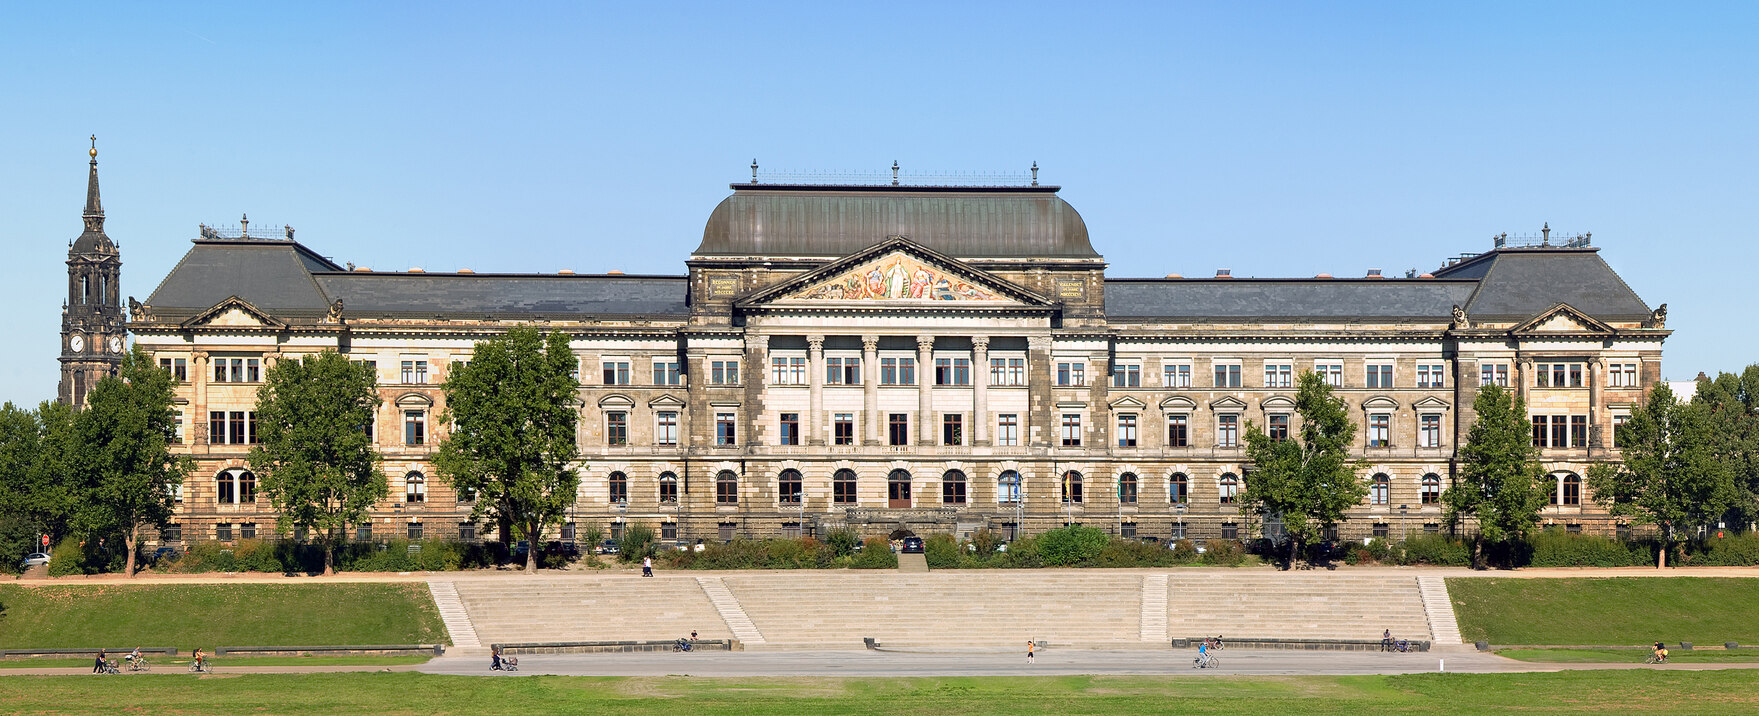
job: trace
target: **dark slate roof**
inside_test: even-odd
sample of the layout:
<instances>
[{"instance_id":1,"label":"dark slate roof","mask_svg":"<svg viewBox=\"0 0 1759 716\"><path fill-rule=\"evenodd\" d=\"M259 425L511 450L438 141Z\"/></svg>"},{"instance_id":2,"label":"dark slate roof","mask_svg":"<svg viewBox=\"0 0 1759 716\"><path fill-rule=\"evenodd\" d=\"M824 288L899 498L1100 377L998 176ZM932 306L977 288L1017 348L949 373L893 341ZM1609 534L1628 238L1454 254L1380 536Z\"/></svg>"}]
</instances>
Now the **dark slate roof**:
<instances>
[{"instance_id":1,"label":"dark slate roof","mask_svg":"<svg viewBox=\"0 0 1759 716\"><path fill-rule=\"evenodd\" d=\"M1025 258L1098 259L1079 213L1058 196L1054 186L1008 187L837 186L733 184L734 194L717 205L706 225L701 245L693 253L699 257L842 257L873 245L893 235L900 235L956 258Z\"/></svg>"},{"instance_id":2,"label":"dark slate roof","mask_svg":"<svg viewBox=\"0 0 1759 716\"><path fill-rule=\"evenodd\" d=\"M512 319L521 316L609 315L624 316L651 315L681 316L689 314L685 302L688 280L683 276L610 276L474 274L429 274L344 272L316 274L315 278L327 294L344 300L345 315L493 316Z\"/></svg>"},{"instance_id":3,"label":"dark slate roof","mask_svg":"<svg viewBox=\"0 0 1759 716\"><path fill-rule=\"evenodd\" d=\"M1105 284L1107 317L1115 319L1150 318L1213 320L1292 318L1299 319L1450 319L1453 305L1466 305L1477 284L1472 281L1431 279L1108 279Z\"/></svg>"},{"instance_id":4,"label":"dark slate roof","mask_svg":"<svg viewBox=\"0 0 1759 716\"><path fill-rule=\"evenodd\" d=\"M1647 318L1651 310L1591 247L1575 248L1503 248L1437 271L1437 277L1481 275L1477 292L1465 307L1470 315L1477 317L1525 318L1544 311L1559 303L1565 303L1600 320Z\"/></svg>"},{"instance_id":5,"label":"dark slate roof","mask_svg":"<svg viewBox=\"0 0 1759 716\"><path fill-rule=\"evenodd\" d=\"M341 269L295 242L282 240L197 240L192 248L148 298L147 304L166 314L199 313L235 295L266 312L278 315L307 315L325 313L331 301L312 278L312 270L336 271Z\"/></svg>"}]
</instances>

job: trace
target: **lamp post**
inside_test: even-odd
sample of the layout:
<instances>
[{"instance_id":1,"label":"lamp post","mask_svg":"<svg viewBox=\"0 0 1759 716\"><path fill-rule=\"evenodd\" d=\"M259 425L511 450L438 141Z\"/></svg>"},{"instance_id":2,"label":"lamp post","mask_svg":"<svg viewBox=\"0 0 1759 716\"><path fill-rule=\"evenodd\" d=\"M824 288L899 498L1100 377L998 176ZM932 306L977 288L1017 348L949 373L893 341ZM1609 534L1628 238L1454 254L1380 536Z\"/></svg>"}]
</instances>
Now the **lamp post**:
<instances>
[{"instance_id":1,"label":"lamp post","mask_svg":"<svg viewBox=\"0 0 1759 716\"><path fill-rule=\"evenodd\" d=\"M1407 538L1407 523L1406 521L1408 506L1403 504L1399 506L1399 511L1401 518L1401 541L1405 541Z\"/></svg>"},{"instance_id":2,"label":"lamp post","mask_svg":"<svg viewBox=\"0 0 1759 716\"><path fill-rule=\"evenodd\" d=\"M1174 505L1174 510L1177 516L1179 529L1178 534L1176 539L1185 539L1185 531L1183 525L1183 517L1187 510L1187 506L1183 501Z\"/></svg>"}]
</instances>

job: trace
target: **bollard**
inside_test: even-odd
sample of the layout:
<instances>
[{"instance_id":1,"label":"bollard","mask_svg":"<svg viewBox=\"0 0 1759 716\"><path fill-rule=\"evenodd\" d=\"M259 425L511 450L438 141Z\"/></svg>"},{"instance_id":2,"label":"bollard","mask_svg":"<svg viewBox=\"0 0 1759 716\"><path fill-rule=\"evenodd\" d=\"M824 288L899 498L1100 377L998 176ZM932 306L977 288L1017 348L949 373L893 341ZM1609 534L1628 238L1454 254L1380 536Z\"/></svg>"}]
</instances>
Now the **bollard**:
<instances>
[{"instance_id":1,"label":"bollard","mask_svg":"<svg viewBox=\"0 0 1759 716\"><path fill-rule=\"evenodd\" d=\"M1438 672L1445 672L1445 659L1438 659Z\"/></svg>"}]
</instances>

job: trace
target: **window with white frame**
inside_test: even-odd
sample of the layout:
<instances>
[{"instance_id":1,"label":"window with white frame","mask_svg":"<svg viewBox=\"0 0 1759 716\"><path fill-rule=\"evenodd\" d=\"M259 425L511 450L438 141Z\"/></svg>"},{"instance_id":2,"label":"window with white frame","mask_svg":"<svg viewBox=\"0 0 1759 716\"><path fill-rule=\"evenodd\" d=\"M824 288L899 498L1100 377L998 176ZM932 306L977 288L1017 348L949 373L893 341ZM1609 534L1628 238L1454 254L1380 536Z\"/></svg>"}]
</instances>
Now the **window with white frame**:
<instances>
[{"instance_id":1,"label":"window with white frame","mask_svg":"<svg viewBox=\"0 0 1759 716\"><path fill-rule=\"evenodd\" d=\"M991 357L990 362L990 380L992 386L1025 386L1025 358L1005 357Z\"/></svg>"},{"instance_id":2,"label":"window with white frame","mask_svg":"<svg viewBox=\"0 0 1759 716\"><path fill-rule=\"evenodd\" d=\"M1480 363L1480 387L1494 385L1502 387L1509 387L1509 363Z\"/></svg>"},{"instance_id":3,"label":"window with white frame","mask_svg":"<svg viewBox=\"0 0 1759 716\"><path fill-rule=\"evenodd\" d=\"M716 359L710 361L710 383L714 385L737 385L741 382L739 370L740 361L736 359Z\"/></svg>"},{"instance_id":4,"label":"window with white frame","mask_svg":"<svg viewBox=\"0 0 1759 716\"><path fill-rule=\"evenodd\" d=\"M1421 486L1421 504L1439 504L1441 500L1442 489L1440 475L1433 473L1423 475Z\"/></svg>"},{"instance_id":5,"label":"window with white frame","mask_svg":"<svg viewBox=\"0 0 1759 716\"><path fill-rule=\"evenodd\" d=\"M737 445L736 415L732 412L715 412L715 445L720 446L732 446Z\"/></svg>"},{"instance_id":6,"label":"window with white frame","mask_svg":"<svg viewBox=\"0 0 1759 716\"><path fill-rule=\"evenodd\" d=\"M771 383L778 385L807 385L806 359L804 356L786 356L779 355L771 357Z\"/></svg>"},{"instance_id":7,"label":"window with white frame","mask_svg":"<svg viewBox=\"0 0 1759 716\"><path fill-rule=\"evenodd\" d=\"M1393 388L1393 363L1371 362L1365 365L1365 387L1372 389L1388 389Z\"/></svg>"},{"instance_id":8,"label":"window with white frame","mask_svg":"<svg viewBox=\"0 0 1759 716\"><path fill-rule=\"evenodd\" d=\"M216 477L216 502L222 504L250 504L256 501L256 476L250 471L240 467L220 471Z\"/></svg>"},{"instance_id":9,"label":"window with white frame","mask_svg":"<svg viewBox=\"0 0 1759 716\"><path fill-rule=\"evenodd\" d=\"M1584 386L1584 364L1580 363L1538 363L1535 367L1535 387L1548 388L1578 388Z\"/></svg>"},{"instance_id":10,"label":"window with white frame","mask_svg":"<svg viewBox=\"0 0 1759 716\"><path fill-rule=\"evenodd\" d=\"M1167 446L1172 447L1187 447L1189 443L1189 420L1187 414L1169 414L1167 418L1168 435Z\"/></svg>"},{"instance_id":11,"label":"window with white frame","mask_svg":"<svg viewBox=\"0 0 1759 716\"><path fill-rule=\"evenodd\" d=\"M970 364L970 358L952 357L950 358L935 358L934 375L935 385L956 386L971 385Z\"/></svg>"},{"instance_id":12,"label":"window with white frame","mask_svg":"<svg viewBox=\"0 0 1759 716\"><path fill-rule=\"evenodd\" d=\"M1621 362L1619 363L1609 363L1608 368L1608 382L1610 387L1619 388L1634 388L1639 387L1638 374L1638 364L1634 362Z\"/></svg>"},{"instance_id":13,"label":"window with white frame","mask_svg":"<svg viewBox=\"0 0 1759 716\"><path fill-rule=\"evenodd\" d=\"M853 445L855 441L855 415L851 413L834 413L833 418L833 445Z\"/></svg>"},{"instance_id":14,"label":"window with white frame","mask_svg":"<svg viewBox=\"0 0 1759 716\"><path fill-rule=\"evenodd\" d=\"M1418 388L1427 388L1436 389L1445 387L1445 378L1444 374L1445 364L1429 363L1431 364L1418 364L1416 370Z\"/></svg>"},{"instance_id":15,"label":"window with white frame","mask_svg":"<svg viewBox=\"0 0 1759 716\"><path fill-rule=\"evenodd\" d=\"M1368 447L1388 447L1392 445L1390 437L1391 431L1391 415L1387 413L1373 413L1368 416Z\"/></svg>"},{"instance_id":16,"label":"window with white frame","mask_svg":"<svg viewBox=\"0 0 1759 716\"><path fill-rule=\"evenodd\" d=\"M1372 505L1388 505L1390 500L1390 477L1383 473L1373 475L1371 486L1370 501Z\"/></svg>"},{"instance_id":17,"label":"window with white frame","mask_svg":"<svg viewBox=\"0 0 1759 716\"><path fill-rule=\"evenodd\" d=\"M1136 413L1119 413L1117 420L1117 447L1136 447L1138 443L1138 419Z\"/></svg>"},{"instance_id":18,"label":"window with white frame","mask_svg":"<svg viewBox=\"0 0 1759 716\"><path fill-rule=\"evenodd\" d=\"M1426 448L1436 448L1441 447L1442 435L1441 414L1421 414L1419 418L1419 424L1418 446Z\"/></svg>"},{"instance_id":19,"label":"window with white frame","mask_svg":"<svg viewBox=\"0 0 1759 716\"><path fill-rule=\"evenodd\" d=\"M228 383L252 383L261 382L261 361L257 358L213 358L213 382ZM423 378L421 382L425 382L425 361L423 361ZM413 382L405 379L406 383Z\"/></svg>"},{"instance_id":20,"label":"window with white frame","mask_svg":"<svg viewBox=\"0 0 1759 716\"><path fill-rule=\"evenodd\" d=\"M1264 366L1264 387L1271 388L1289 388L1293 386L1293 366L1289 363L1276 363L1266 362Z\"/></svg>"},{"instance_id":21,"label":"window with white frame","mask_svg":"<svg viewBox=\"0 0 1759 716\"><path fill-rule=\"evenodd\" d=\"M1114 363L1112 370L1112 387L1121 388L1130 388L1141 387L1141 365L1133 363Z\"/></svg>"},{"instance_id":22,"label":"window with white frame","mask_svg":"<svg viewBox=\"0 0 1759 716\"><path fill-rule=\"evenodd\" d=\"M906 356L880 357L880 383L884 385L903 386L916 384L915 373L915 358Z\"/></svg>"},{"instance_id":23,"label":"window with white frame","mask_svg":"<svg viewBox=\"0 0 1759 716\"><path fill-rule=\"evenodd\" d=\"M601 372L603 384L609 386L622 386L631 384L631 372L630 363L627 359L613 358L601 359Z\"/></svg>"},{"instance_id":24,"label":"window with white frame","mask_svg":"<svg viewBox=\"0 0 1759 716\"><path fill-rule=\"evenodd\" d=\"M1004 504L1017 504L1021 502L1021 476L1017 471L1008 470L1001 473L998 478L998 502Z\"/></svg>"},{"instance_id":25,"label":"window with white frame","mask_svg":"<svg viewBox=\"0 0 1759 716\"><path fill-rule=\"evenodd\" d=\"M665 446L674 446L678 444L678 421L679 415L678 411L661 410L656 412L656 445Z\"/></svg>"},{"instance_id":26,"label":"window with white frame","mask_svg":"<svg viewBox=\"0 0 1759 716\"><path fill-rule=\"evenodd\" d=\"M1061 417L1061 445L1067 447L1081 446L1082 442L1081 415L1073 413L1063 413Z\"/></svg>"},{"instance_id":27,"label":"window with white frame","mask_svg":"<svg viewBox=\"0 0 1759 716\"><path fill-rule=\"evenodd\" d=\"M1163 367L1163 386L1170 388L1190 388L1192 371L1190 363L1165 363Z\"/></svg>"},{"instance_id":28,"label":"window with white frame","mask_svg":"<svg viewBox=\"0 0 1759 716\"><path fill-rule=\"evenodd\" d=\"M681 384L681 378L680 363L675 360L656 360L652 361L653 381L655 385L674 386Z\"/></svg>"},{"instance_id":29,"label":"window with white frame","mask_svg":"<svg viewBox=\"0 0 1759 716\"><path fill-rule=\"evenodd\" d=\"M1214 388L1237 388L1242 387L1241 365L1237 362L1228 362L1218 361L1213 363L1214 381Z\"/></svg>"},{"instance_id":30,"label":"window with white frame","mask_svg":"<svg viewBox=\"0 0 1759 716\"><path fill-rule=\"evenodd\" d=\"M826 357L826 385L862 385L860 357L839 356L841 357Z\"/></svg>"},{"instance_id":31,"label":"window with white frame","mask_svg":"<svg viewBox=\"0 0 1759 716\"><path fill-rule=\"evenodd\" d=\"M997 446L1019 446L1019 419L1018 414L998 414L997 418L998 422L996 440Z\"/></svg>"},{"instance_id":32,"label":"window with white frame","mask_svg":"<svg viewBox=\"0 0 1759 716\"><path fill-rule=\"evenodd\" d=\"M400 381L405 384L427 384L428 372L428 361L424 359L406 359L400 361Z\"/></svg>"},{"instance_id":33,"label":"window with white frame","mask_svg":"<svg viewBox=\"0 0 1759 716\"><path fill-rule=\"evenodd\" d=\"M1056 362L1056 380L1058 386L1071 387L1085 386L1085 362L1066 360Z\"/></svg>"},{"instance_id":34,"label":"window with white frame","mask_svg":"<svg viewBox=\"0 0 1759 716\"><path fill-rule=\"evenodd\" d=\"M612 446L623 446L628 444L628 411L615 410L606 412L606 444Z\"/></svg>"},{"instance_id":35,"label":"window with white frame","mask_svg":"<svg viewBox=\"0 0 1759 716\"><path fill-rule=\"evenodd\" d=\"M1239 447L1240 416L1236 414L1229 413L1217 415L1217 447L1226 448L1234 448Z\"/></svg>"},{"instance_id":36,"label":"window with white frame","mask_svg":"<svg viewBox=\"0 0 1759 716\"><path fill-rule=\"evenodd\" d=\"M1316 362L1314 366L1314 372L1319 375L1326 384L1332 387L1343 387L1343 364L1339 362Z\"/></svg>"}]
</instances>

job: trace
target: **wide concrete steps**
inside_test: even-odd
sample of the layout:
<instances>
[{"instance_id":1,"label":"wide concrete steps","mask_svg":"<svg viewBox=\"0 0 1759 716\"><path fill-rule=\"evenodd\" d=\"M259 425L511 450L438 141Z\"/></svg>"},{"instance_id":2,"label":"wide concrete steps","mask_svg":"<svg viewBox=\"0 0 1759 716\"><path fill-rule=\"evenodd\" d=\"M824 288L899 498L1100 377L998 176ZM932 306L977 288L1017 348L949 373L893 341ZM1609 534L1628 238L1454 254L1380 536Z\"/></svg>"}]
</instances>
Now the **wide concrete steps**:
<instances>
[{"instance_id":1,"label":"wide concrete steps","mask_svg":"<svg viewBox=\"0 0 1759 716\"><path fill-rule=\"evenodd\" d=\"M710 600L692 577L661 577L647 578L618 576L582 579L511 578L507 579L459 581L453 584L482 643L511 642L650 640L677 639L695 630L704 639L734 638Z\"/></svg>"},{"instance_id":2,"label":"wide concrete steps","mask_svg":"<svg viewBox=\"0 0 1759 716\"><path fill-rule=\"evenodd\" d=\"M1402 638L1430 639L1429 623L1415 577L1401 576L1336 574L1244 573L1232 575L1176 575L1169 580L1169 632L1178 637L1215 634L1262 637L1337 639L1378 639L1386 628Z\"/></svg>"},{"instance_id":3,"label":"wide concrete steps","mask_svg":"<svg viewBox=\"0 0 1759 716\"><path fill-rule=\"evenodd\" d=\"M1423 606L1428 618L1430 629L1434 642L1438 645L1458 645L1463 643L1463 638L1459 629L1455 613L1444 577L1438 576L1421 576L1418 580Z\"/></svg>"},{"instance_id":4,"label":"wide concrete steps","mask_svg":"<svg viewBox=\"0 0 1759 716\"><path fill-rule=\"evenodd\" d=\"M481 646L476 630L452 582L446 581L430 581L428 585L438 611L447 630L452 646L462 649L473 649Z\"/></svg>"}]
</instances>

